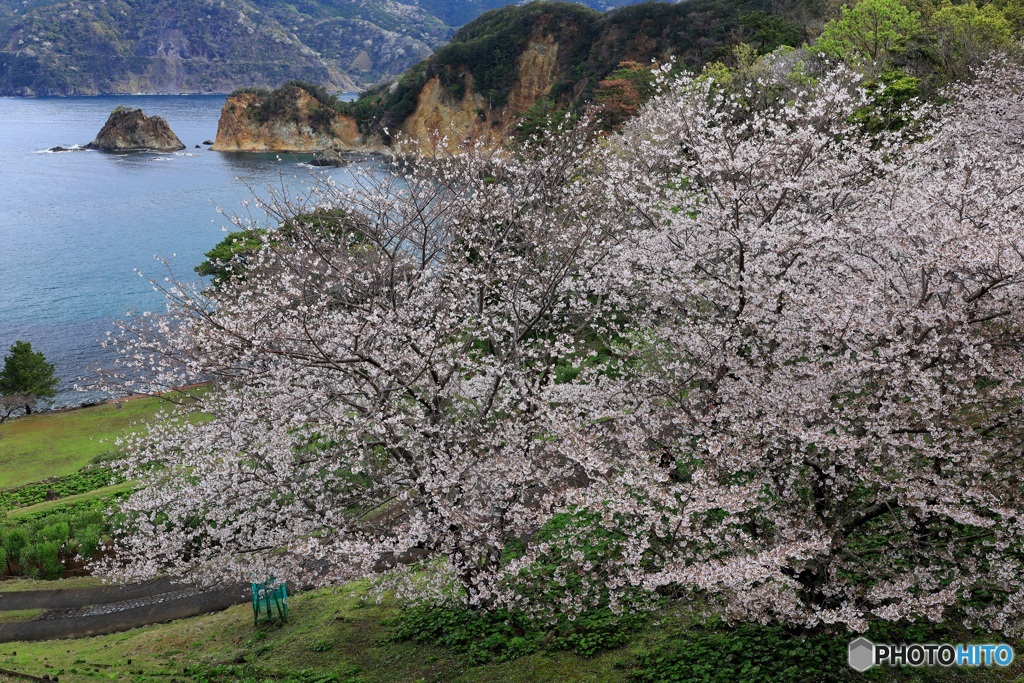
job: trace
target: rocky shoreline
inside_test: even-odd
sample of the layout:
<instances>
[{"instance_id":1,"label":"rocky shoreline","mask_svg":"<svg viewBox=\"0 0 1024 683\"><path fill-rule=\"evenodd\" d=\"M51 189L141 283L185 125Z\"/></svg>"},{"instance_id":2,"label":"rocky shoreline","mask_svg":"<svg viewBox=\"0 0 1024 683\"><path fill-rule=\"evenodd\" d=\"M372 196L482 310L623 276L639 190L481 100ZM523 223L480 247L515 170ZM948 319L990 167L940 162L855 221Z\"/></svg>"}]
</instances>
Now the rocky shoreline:
<instances>
[{"instance_id":1,"label":"rocky shoreline","mask_svg":"<svg viewBox=\"0 0 1024 683\"><path fill-rule=\"evenodd\" d=\"M212 150L224 152L264 152L315 153L330 149L345 151L363 151L368 146L355 119L339 112L299 84L289 84L275 91L241 91L228 98L222 109Z\"/></svg>"}]
</instances>

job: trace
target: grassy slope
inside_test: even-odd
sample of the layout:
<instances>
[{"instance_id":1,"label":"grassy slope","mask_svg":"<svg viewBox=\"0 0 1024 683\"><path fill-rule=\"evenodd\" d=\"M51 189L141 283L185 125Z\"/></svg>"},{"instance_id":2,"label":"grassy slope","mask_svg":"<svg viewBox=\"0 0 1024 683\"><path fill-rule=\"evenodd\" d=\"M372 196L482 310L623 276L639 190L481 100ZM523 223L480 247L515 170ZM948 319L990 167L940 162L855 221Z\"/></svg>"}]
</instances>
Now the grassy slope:
<instances>
[{"instance_id":1,"label":"grassy slope","mask_svg":"<svg viewBox=\"0 0 1024 683\"><path fill-rule=\"evenodd\" d=\"M148 398L61 412L46 412L13 420L0 426L0 488L14 487L56 476L62 476L74 473L97 457L113 453L116 448L113 440L134 430L134 423L152 418L163 404L159 399Z\"/></svg>"},{"instance_id":2,"label":"grassy slope","mask_svg":"<svg viewBox=\"0 0 1024 683\"><path fill-rule=\"evenodd\" d=\"M58 675L62 681L128 680L151 681L190 680L182 674L185 666L234 667L243 675L286 677L303 670L336 675L340 680L379 681L615 681L622 676L612 665L624 655L620 652L588 660L564 654L531 656L501 665L468 667L458 654L412 644L383 642L389 634L387 620L397 613L396 603L366 603L347 589L319 591L292 597L293 618L288 625L253 628L250 607L244 605L216 614L104 637L37 643L0 644L0 668L28 673ZM122 403L20 418L0 426L0 488L14 487L50 477L71 474L94 459L114 451L114 440L151 420L164 405L159 399L138 399ZM0 592L78 587L99 584L100 578L87 577L57 582L18 580L0 582ZM132 486L127 483L55 501L48 501L10 513L13 517ZM0 612L0 620L22 620L35 614ZM240 655L247 663L237 664Z\"/></svg>"},{"instance_id":3,"label":"grassy slope","mask_svg":"<svg viewBox=\"0 0 1024 683\"><path fill-rule=\"evenodd\" d=\"M12 420L0 425L0 489L15 487L53 477L72 474L97 458L114 454L117 450L115 440L140 428L137 424L153 420L160 410L170 406L167 402L159 398L137 398L114 404L103 404L91 407L60 412L45 412Z\"/></svg>"},{"instance_id":4,"label":"grassy slope","mask_svg":"<svg viewBox=\"0 0 1024 683\"><path fill-rule=\"evenodd\" d=\"M119 680L137 683L238 682L274 681L280 683L460 683L607 682L626 681L636 653L671 638L685 639L690 617L663 611L661 625L653 624L637 634L630 645L587 659L564 653L530 655L502 663L473 666L452 651L404 642L389 642L390 622L398 613L397 602L366 600L366 583L355 583L347 587L314 591L290 597L291 619L287 625L264 624L254 628L249 605L235 606L224 612L110 635L76 640L0 644L0 668L41 676L49 674L67 683ZM912 683L1004 683L1024 681L1024 667L1018 662L1009 670L988 667L945 670L930 668L876 669L862 676L847 670L839 652L835 664L839 677L828 680ZM695 670L677 670L672 677L657 680L693 682L711 680ZM747 683L772 683L756 674L735 679ZM732 658L743 657L743 652L730 648Z\"/></svg>"},{"instance_id":5,"label":"grassy slope","mask_svg":"<svg viewBox=\"0 0 1024 683\"><path fill-rule=\"evenodd\" d=\"M24 642L0 644L0 667L36 675L55 674L63 681L131 680L140 683L196 680L183 672L186 666L198 665L257 680L287 678L303 672L336 675L340 681L389 683L423 681L474 683L524 683L536 681L622 681L622 666L627 654L623 649L587 660L566 654L528 656L509 663L469 667L454 653L412 644L384 642L389 633L386 621L397 613L396 604L386 601L380 605L360 600L364 586L356 584L356 593L345 589L316 591L291 597L291 620L286 626L264 625L254 629L249 605L236 606L224 612L123 633L71 641Z\"/></svg>"},{"instance_id":6,"label":"grassy slope","mask_svg":"<svg viewBox=\"0 0 1024 683\"><path fill-rule=\"evenodd\" d=\"M566 653L540 653L509 661L475 667L454 651L407 642L389 642L390 622L399 612L398 602L387 600L380 604L366 601L366 583L341 588L316 591L291 597L292 618L289 624L253 626L250 606L240 605L221 613L106 636L69 641L0 644L0 668L38 675L52 674L67 682L109 680L170 683L192 681L278 681L282 683L313 683L329 680L335 683L407 682L508 683L575 681L624 681L638 653L658 649L669 643L697 643L700 628L682 611L685 601L663 611L655 622L635 635L629 645L585 659ZM155 415L162 403L155 399L140 399L117 406L110 405L21 419L0 427L0 483L6 486L70 472L113 447L109 441ZM1011 670L875 670L867 676L849 676L841 680L896 681L900 683L1024 681L1024 655ZM54 582L22 580L0 582L0 591L67 588L99 584L100 579L88 577ZM692 669L676 670L669 677L656 680L710 681ZM743 662L743 641L724 639L720 645ZM35 612L0 613L0 621L21 620L35 616ZM826 655L846 675L841 652ZM977 640L966 634L953 642L991 642L992 638ZM68 499L41 503L31 509L66 503ZM87 499L98 491L73 497Z\"/></svg>"}]
</instances>

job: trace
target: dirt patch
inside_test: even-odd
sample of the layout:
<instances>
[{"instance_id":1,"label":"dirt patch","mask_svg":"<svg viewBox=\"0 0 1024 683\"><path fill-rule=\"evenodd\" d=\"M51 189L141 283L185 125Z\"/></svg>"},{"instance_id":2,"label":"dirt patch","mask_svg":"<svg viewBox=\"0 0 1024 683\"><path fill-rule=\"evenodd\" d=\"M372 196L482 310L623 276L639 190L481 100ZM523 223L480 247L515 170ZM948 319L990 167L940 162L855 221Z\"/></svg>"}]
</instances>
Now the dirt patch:
<instances>
[{"instance_id":1,"label":"dirt patch","mask_svg":"<svg viewBox=\"0 0 1024 683\"><path fill-rule=\"evenodd\" d=\"M24 591L12 593L0 593L0 612L28 610L45 610L34 619L0 624L0 642L73 638L106 634L222 610L251 599L248 586L233 586L206 590L164 579L159 579L141 584L46 591Z\"/></svg>"}]
</instances>

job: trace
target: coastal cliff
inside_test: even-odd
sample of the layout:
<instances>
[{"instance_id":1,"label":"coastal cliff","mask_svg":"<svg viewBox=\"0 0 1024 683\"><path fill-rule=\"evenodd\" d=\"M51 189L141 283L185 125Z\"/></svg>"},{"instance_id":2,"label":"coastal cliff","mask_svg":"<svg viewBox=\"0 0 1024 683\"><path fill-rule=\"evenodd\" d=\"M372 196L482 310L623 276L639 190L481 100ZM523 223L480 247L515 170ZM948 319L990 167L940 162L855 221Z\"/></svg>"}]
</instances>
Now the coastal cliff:
<instances>
[{"instance_id":1,"label":"coastal cliff","mask_svg":"<svg viewBox=\"0 0 1024 683\"><path fill-rule=\"evenodd\" d=\"M781 45L797 45L804 39L801 27L777 16L770 32L751 33L747 17L766 15L770 0L738 0L727 8L716 0L689 0L685 3L645 3L603 13L575 3L537 2L490 11L456 32L451 42L404 73L397 81L368 90L357 101L342 103L327 96L284 92L237 93L225 105L214 149L224 151L312 151L332 147L344 150L379 150L386 145L404 151L453 148L468 140L495 147L529 135L556 121L570 120L585 111L595 113L604 127L613 128L631 115L655 91L651 65L675 60L692 68L730 55L734 44L757 37L760 52L768 52Z\"/></svg>"},{"instance_id":2,"label":"coastal cliff","mask_svg":"<svg viewBox=\"0 0 1024 683\"><path fill-rule=\"evenodd\" d=\"M253 90L237 92L227 99L221 113L213 150L231 152L317 152L326 148L363 149L365 145L355 119L337 111L322 89L304 84L291 83L273 92Z\"/></svg>"},{"instance_id":3,"label":"coastal cliff","mask_svg":"<svg viewBox=\"0 0 1024 683\"><path fill-rule=\"evenodd\" d=\"M654 92L651 65L673 61L694 69L709 61L728 58L734 44L757 41L757 52L767 53L780 45L800 45L806 34L801 26L782 17L795 0L770 5L768 0L738 0L728 6L714 0L689 0L684 3L642 3L603 13L575 3L537 2L490 11L457 31L450 43L388 85L369 90L355 102L341 107L358 121L363 136L379 136L391 145L432 148L443 140L447 149L469 139L492 147L528 135L554 121L575 118L585 110L595 112L610 128L620 123ZM769 32L749 18L766 16L773 14Z\"/></svg>"},{"instance_id":4,"label":"coastal cliff","mask_svg":"<svg viewBox=\"0 0 1024 683\"><path fill-rule=\"evenodd\" d=\"M435 75L424 84L418 95L416 107L400 127L401 138L420 146L432 146L445 139L445 147L452 148L467 140L479 141L490 146L504 143L515 131L523 114L541 98L549 94L556 83L558 43L553 35L540 31L530 41L517 61L515 74L503 106L493 107L478 89L471 71L462 72L462 97L456 100L443 85L440 76Z\"/></svg>"}]
</instances>

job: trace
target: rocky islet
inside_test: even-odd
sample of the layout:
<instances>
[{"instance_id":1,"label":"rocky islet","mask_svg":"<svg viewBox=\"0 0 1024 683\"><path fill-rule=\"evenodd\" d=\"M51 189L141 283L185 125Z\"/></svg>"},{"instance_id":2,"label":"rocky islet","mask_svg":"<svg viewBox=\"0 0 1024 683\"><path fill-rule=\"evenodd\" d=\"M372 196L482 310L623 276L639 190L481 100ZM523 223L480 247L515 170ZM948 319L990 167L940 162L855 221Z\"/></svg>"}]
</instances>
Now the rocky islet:
<instances>
[{"instance_id":1,"label":"rocky islet","mask_svg":"<svg viewBox=\"0 0 1024 683\"><path fill-rule=\"evenodd\" d=\"M94 140L85 147L94 150L117 152L148 151L167 152L184 150L185 146L171 129L167 121L159 116L148 116L140 109L119 106L113 110Z\"/></svg>"}]
</instances>

